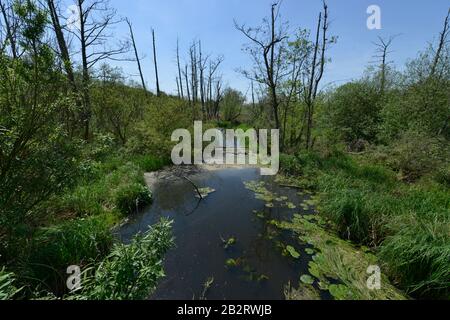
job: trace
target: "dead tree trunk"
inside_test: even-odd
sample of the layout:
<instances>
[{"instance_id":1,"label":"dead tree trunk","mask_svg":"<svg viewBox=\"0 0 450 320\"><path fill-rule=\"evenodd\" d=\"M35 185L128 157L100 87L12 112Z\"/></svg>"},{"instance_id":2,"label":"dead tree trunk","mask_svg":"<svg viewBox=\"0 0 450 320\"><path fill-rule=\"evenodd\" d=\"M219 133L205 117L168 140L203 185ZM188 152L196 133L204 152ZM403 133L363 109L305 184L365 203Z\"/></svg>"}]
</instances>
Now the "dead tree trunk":
<instances>
[{"instance_id":1,"label":"dead tree trunk","mask_svg":"<svg viewBox=\"0 0 450 320\"><path fill-rule=\"evenodd\" d=\"M181 99L184 99L184 93L183 86L182 75L180 62L179 47L179 42L177 38L177 61L178 73L179 85L181 97Z\"/></svg>"},{"instance_id":2,"label":"dead tree trunk","mask_svg":"<svg viewBox=\"0 0 450 320\"><path fill-rule=\"evenodd\" d=\"M310 150L313 146L312 139L313 121L315 105L319 86L323 76L325 63L325 56L328 40L327 41L328 21L328 7L324 1L324 12L319 14L318 24L314 49L313 59L311 67L311 71L305 104L306 104L306 149ZM322 28L322 43L320 46L320 40L321 26ZM321 54L319 58L319 49L321 46ZM316 75L317 68L320 69ZM323 19L323 25L321 24Z\"/></svg>"},{"instance_id":3,"label":"dead tree trunk","mask_svg":"<svg viewBox=\"0 0 450 320\"><path fill-rule=\"evenodd\" d=\"M156 46L156 42L154 29L152 29L153 47L154 66L155 70L156 84L157 95L158 97L161 95L159 83L158 69L157 65Z\"/></svg>"},{"instance_id":4,"label":"dead tree trunk","mask_svg":"<svg viewBox=\"0 0 450 320\"><path fill-rule=\"evenodd\" d=\"M6 32L6 37L10 42L11 52L14 59L16 59L18 56L16 43L16 39L14 35L15 34L9 18L6 5L4 4L2 0L0 0L0 8L3 18L5 24Z\"/></svg>"},{"instance_id":5,"label":"dead tree trunk","mask_svg":"<svg viewBox=\"0 0 450 320\"><path fill-rule=\"evenodd\" d=\"M435 55L431 69L430 76L432 77L436 75L437 70L442 53L443 50L448 41L447 38L449 34L450 26L450 9L449 9L445 20L443 30L440 35L440 39L439 41L438 48Z\"/></svg>"},{"instance_id":6,"label":"dead tree trunk","mask_svg":"<svg viewBox=\"0 0 450 320\"><path fill-rule=\"evenodd\" d=\"M75 92L77 89L73 68L66 41L60 23L55 4L54 5L54 0L47 0L48 5L50 14L58 45L62 61L69 81Z\"/></svg>"},{"instance_id":7,"label":"dead tree trunk","mask_svg":"<svg viewBox=\"0 0 450 320\"><path fill-rule=\"evenodd\" d=\"M147 94L147 90L146 86L145 81L142 70L140 59L138 52L137 47L135 40L134 34L131 21L128 19L126 19L126 21L128 25L133 48L134 49L135 57L137 64L143 89Z\"/></svg>"}]
</instances>

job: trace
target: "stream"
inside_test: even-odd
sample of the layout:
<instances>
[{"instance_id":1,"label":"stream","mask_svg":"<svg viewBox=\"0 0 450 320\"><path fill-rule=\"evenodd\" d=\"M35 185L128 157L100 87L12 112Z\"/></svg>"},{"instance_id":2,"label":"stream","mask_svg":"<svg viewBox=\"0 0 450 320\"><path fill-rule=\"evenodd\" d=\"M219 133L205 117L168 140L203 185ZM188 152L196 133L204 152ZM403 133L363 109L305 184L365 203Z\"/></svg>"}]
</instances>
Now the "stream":
<instances>
[{"instance_id":1,"label":"stream","mask_svg":"<svg viewBox=\"0 0 450 320\"><path fill-rule=\"evenodd\" d=\"M165 264L166 277L162 281L156 291L150 298L159 300L200 299L223 300L276 300L285 299L284 288L289 283L296 287L299 282L299 276L307 271L310 258L302 253L300 258L295 258L286 252L287 245L301 253L305 248L300 245L290 232L278 230L270 221L291 219L294 213L311 214L306 210L297 206L308 198L296 190L279 186L273 181L274 177L262 177L258 168L239 168L192 169L187 170L179 167L173 172L168 172L153 178L154 182L151 187L155 200L151 206L136 216L120 230L119 235L123 242L128 242L136 233L145 231L162 217L167 217L174 220L173 230L176 246L166 255ZM245 186L249 182L262 185L277 197L272 207L267 207L268 202L255 196L255 192ZM191 182L202 188L206 187L215 190L201 201L196 197L197 193ZM182 177L189 177L190 182Z\"/></svg>"}]
</instances>

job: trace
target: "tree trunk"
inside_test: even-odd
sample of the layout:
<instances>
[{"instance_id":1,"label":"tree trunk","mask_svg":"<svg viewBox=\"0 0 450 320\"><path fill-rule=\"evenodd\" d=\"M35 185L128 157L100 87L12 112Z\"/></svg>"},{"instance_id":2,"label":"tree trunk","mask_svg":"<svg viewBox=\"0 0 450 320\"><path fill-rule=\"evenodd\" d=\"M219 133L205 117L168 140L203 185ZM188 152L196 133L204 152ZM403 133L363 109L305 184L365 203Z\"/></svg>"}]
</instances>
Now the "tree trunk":
<instances>
[{"instance_id":1,"label":"tree trunk","mask_svg":"<svg viewBox=\"0 0 450 320\"><path fill-rule=\"evenodd\" d=\"M157 95L158 97L161 95L159 83L158 69L157 64L156 48L156 44L155 35L154 29L152 29L153 47L154 64L155 70L156 83L157 91Z\"/></svg>"},{"instance_id":2,"label":"tree trunk","mask_svg":"<svg viewBox=\"0 0 450 320\"><path fill-rule=\"evenodd\" d=\"M127 19L126 20L126 21L129 27L130 35L134 51L137 64L141 80L142 86L145 92L147 93L147 90L144 77L143 74L139 56L133 30L131 22Z\"/></svg>"}]
</instances>

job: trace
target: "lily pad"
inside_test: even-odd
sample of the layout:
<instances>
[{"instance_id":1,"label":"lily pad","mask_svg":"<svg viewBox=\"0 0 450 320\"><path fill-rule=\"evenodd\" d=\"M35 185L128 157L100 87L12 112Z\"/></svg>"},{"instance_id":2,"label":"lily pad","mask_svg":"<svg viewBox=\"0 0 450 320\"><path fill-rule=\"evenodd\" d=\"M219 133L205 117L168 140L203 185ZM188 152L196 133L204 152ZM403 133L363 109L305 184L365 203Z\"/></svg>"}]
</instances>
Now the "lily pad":
<instances>
[{"instance_id":1,"label":"lily pad","mask_svg":"<svg viewBox=\"0 0 450 320\"><path fill-rule=\"evenodd\" d=\"M314 282L315 281L314 278L309 275L302 275L300 279L302 283L312 285Z\"/></svg>"},{"instance_id":2,"label":"lily pad","mask_svg":"<svg viewBox=\"0 0 450 320\"><path fill-rule=\"evenodd\" d=\"M297 208L293 203L289 202L287 202L286 205L289 209L296 209Z\"/></svg>"},{"instance_id":3,"label":"lily pad","mask_svg":"<svg viewBox=\"0 0 450 320\"><path fill-rule=\"evenodd\" d=\"M298 253L294 247L290 246L286 246L286 251L290 254L292 258L296 259L300 258L300 253Z\"/></svg>"}]
</instances>

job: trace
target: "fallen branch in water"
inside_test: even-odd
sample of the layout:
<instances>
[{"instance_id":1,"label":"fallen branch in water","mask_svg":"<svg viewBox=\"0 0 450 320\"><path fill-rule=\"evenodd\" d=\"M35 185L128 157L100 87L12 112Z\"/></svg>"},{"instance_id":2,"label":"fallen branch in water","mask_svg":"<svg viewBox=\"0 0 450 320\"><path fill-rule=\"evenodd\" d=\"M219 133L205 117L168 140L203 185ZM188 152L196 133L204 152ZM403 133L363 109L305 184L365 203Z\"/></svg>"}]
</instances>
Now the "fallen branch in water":
<instances>
[{"instance_id":1,"label":"fallen branch in water","mask_svg":"<svg viewBox=\"0 0 450 320\"><path fill-rule=\"evenodd\" d=\"M196 190L201 200L203 200L203 197L197 185L190 180L190 179L185 176L183 176L183 178L192 184Z\"/></svg>"}]
</instances>

